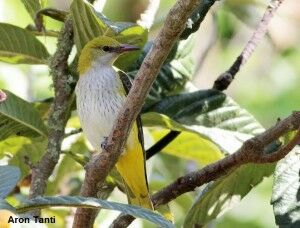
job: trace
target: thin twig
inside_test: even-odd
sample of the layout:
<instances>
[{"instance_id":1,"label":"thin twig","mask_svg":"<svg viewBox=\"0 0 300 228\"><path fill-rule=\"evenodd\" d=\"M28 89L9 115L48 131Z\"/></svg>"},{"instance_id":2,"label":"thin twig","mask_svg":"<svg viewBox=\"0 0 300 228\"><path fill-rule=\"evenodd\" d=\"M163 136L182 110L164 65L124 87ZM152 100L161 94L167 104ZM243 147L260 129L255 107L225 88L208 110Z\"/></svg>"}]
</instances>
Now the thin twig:
<instances>
[{"instance_id":1,"label":"thin twig","mask_svg":"<svg viewBox=\"0 0 300 228\"><path fill-rule=\"evenodd\" d=\"M137 74L127 98L125 104L121 109L112 131L107 141L106 146L100 154L92 158L86 167L86 173L84 182L81 189L81 196L96 196L97 184L103 182L110 171L116 163L122 151L133 122L137 117L155 79L164 61L180 35L186 26L186 22L190 14L197 6L200 0L178 0L175 5L171 9L161 30L156 38L150 51L147 55L142 64L140 69ZM92 227L93 223L93 218L91 218L91 210L83 209L77 209L74 221L73 227Z\"/></svg>"},{"instance_id":2,"label":"thin twig","mask_svg":"<svg viewBox=\"0 0 300 228\"><path fill-rule=\"evenodd\" d=\"M248 60L254 51L258 44L262 39L267 32L268 25L273 17L276 11L284 0L271 0L271 1L266 10L261 20L252 36L241 53L230 68L219 76L214 83L213 88L222 91L226 90L230 84L231 84L234 79L235 75L239 72L241 66L245 64Z\"/></svg>"},{"instance_id":3,"label":"thin twig","mask_svg":"<svg viewBox=\"0 0 300 228\"><path fill-rule=\"evenodd\" d=\"M38 31L37 27L33 25L27 25L25 29L29 31L35 35L38 36L43 36L58 37L59 32L57 31L52 30L48 30L44 29L45 30L41 32L39 31Z\"/></svg>"},{"instance_id":4,"label":"thin twig","mask_svg":"<svg viewBox=\"0 0 300 228\"><path fill-rule=\"evenodd\" d=\"M66 17L67 17L68 13L64 11L52 8L45 8L40 10L36 13L35 20L35 24L38 31L41 32L45 29L43 24L44 24L43 16L47 16L59 21L65 21Z\"/></svg>"},{"instance_id":5,"label":"thin twig","mask_svg":"<svg viewBox=\"0 0 300 228\"><path fill-rule=\"evenodd\" d=\"M75 134L81 133L83 130L84 129L81 128L73 130L70 132L65 134L64 138L71 136Z\"/></svg>"},{"instance_id":6,"label":"thin twig","mask_svg":"<svg viewBox=\"0 0 300 228\"><path fill-rule=\"evenodd\" d=\"M178 136L181 132L177 131L171 131L167 134L151 147L146 151L146 159L150 159L153 156L159 152L164 148Z\"/></svg>"},{"instance_id":7,"label":"thin twig","mask_svg":"<svg viewBox=\"0 0 300 228\"><path fill-rule=\"evenodd\" d=\"M29 197L32 198L43 195L46 188L46 183L58 161L61 151L61 143L64 136L65 125L70 115L70 102L72 94L72 90L70 84L70 76L68 72L68 65L67 60L73 46L73 30L71 18L68 18L63 27L58 38L57 50L51 60L49 66L53 81L55 96L50 110L48 122L48 145L45 153L32 171L32 179ZM37 210L33 213L36 214Z\"/></svg>"},{"instance_id":8,"label":"thin twig","mask_svg":"<svg viewBox=\"0 0 300 228\"><path fill-rule=\"evenodd\" d=\"M155 208L167 203L187 192L193 191L197 187L201 186L229 173L232 169L248 163L271 163L279 160L292 150L300 141L300 112L294 112L291 116L277 123L277 124L260 135L246 141L240 149L235 153L226 157L223 159L212 164L206 166L202 169L188 174L179 178L171 184L154 194L151 198ZM298 129L296 136L287 144L279 149L275 152L270 154L264 154L264 149L271 143L275 141L286 133ZM121 214L113 223L110 227L126 227L134 220L133 216Z\"/></svg>"},{"instance_id":9,"label":"thin twig","mask_svg":"<svg viewBox=\"0 0 300 228\"><path fill-rule=\"evenodd\" d=\"M154 22L155 18L155 16L159 8L160 2L160 0L149 0L149 3L147 9L141 14L140 19L136 23L143 27L147 29L150 29Z\"/></svg>"}]
</instances>

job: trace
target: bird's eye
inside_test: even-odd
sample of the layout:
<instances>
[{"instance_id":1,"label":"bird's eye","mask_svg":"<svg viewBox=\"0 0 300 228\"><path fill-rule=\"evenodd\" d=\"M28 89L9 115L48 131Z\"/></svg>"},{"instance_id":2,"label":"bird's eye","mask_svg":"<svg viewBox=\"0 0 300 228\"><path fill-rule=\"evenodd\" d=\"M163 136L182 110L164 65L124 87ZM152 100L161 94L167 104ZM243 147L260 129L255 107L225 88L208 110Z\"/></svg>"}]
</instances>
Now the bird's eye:
<instances>
[{"instance_id":1,"label":"bird's eye","mask_svg":"<svg viewBox=\"0 0 300 228\"><path fill-rule=\"evenodd\" d=\"M108 46L103 46L102 49L104 52L109 52L111 48Z\"/></svg>"}]
</instances>

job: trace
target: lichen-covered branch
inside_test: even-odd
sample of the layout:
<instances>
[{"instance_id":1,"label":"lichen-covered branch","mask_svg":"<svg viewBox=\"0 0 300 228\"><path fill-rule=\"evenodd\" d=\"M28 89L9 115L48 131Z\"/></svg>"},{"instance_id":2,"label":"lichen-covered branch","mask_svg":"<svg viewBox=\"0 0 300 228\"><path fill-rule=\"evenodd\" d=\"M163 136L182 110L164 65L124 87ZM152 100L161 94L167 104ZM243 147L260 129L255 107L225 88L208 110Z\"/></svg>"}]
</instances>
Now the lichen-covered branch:
<instances>
[{"instance_id":1,"label":"lichen-covered branch","mask_svg":"<svg viewBox=\"0 0 300 228\"><path fill-rule=\"evenodd\" d=\"M260 135L246 141L240 149L236 153L232 154L217 162L206 166L202 169L188 174L179 178L171 184L154 194L151 198L155 208L167 203L187 192L193 191L197 187L201 186L226 174L232 169L248 163L270 163L278 161L291 151L296 145L300 143L300 111L293 113L291 116L277 123L277 124ZM298 129L297 133L291 141L277 150L277 151L270 154L264 154L264 150L268 145L287 133ZM127 227L134 219L134 217L127 215L120 215L113 223L110 227Z\"/></svg>"},{"instance_id":2,"label":"lichen-covered branch","mask_svg":"<svg viewBox=\"0 0 300 228\"><path fill-rule=\"evenodd\" d=\"M186 26L186 22L192 11L196 8L200 1L198 0L178 0L168 14L165 22L163 26L155 40L151 49L145 58L137 74L127 98L126 103L121 110L115 123L112 131L107 141L106 146L100 154L92 158L86 167L86 173L84 182L81 189L81 196L95 196L97 192L97 184L103 182L110 171L114 166L117 161L119 156L123 150L123 147L133 123L140 111L147 95L164 61L175 43ZM74 222L73 227L92 227L93 221L91 217L91 211L87 209L77 209Z\"/></svg>"},{"instance_id":3,"label":"lichen-covered branch","mask_svg":"<svg viewBox=\"0 0 300 228\"><path fill-rule=\"evenodd\" d=\"M45 153L41 159L32 170L32 179L29 198L34 198L43 195L45 191L47 182L54 169L54 168L58 161L61 151L61 143L64 136L65 126L70 114L70 104L73 91L71 87L72 81L72 77L68 71L68 65L67 61L73 45L73 30L71 18L67 18L58 38L57 50L51 59L49 64L50 72L52 76L55 95L49 114L48 125L48 144Z\"/></svg>"},{"instance_id":4,"label":"lichen-covered branch","mask_svg":"<svg viewBox=\"0 0 300 228\"><path fill-rule=\"evenodd\" d=\"M245 47L241 53L237 58L230 68L219 76L214 83L213 88L222 91L226 90L231 83L234 79L235 75L239 72L241 66L245 64L248 60L254 51L258 44L262 39L267 32L268 25L273 17L276 11L284 0L271 0L260 22L255 31L247 43Z\"/></svg>"}]
</instances>

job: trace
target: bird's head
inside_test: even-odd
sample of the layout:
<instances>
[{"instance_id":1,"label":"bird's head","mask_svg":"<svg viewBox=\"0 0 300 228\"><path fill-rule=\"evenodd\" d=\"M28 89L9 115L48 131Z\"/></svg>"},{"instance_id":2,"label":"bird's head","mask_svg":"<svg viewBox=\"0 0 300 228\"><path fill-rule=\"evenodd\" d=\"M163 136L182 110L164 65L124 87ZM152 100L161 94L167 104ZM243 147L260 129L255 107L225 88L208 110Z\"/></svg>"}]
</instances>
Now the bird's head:
<instances>
[{"instance_id":1,"label":"bird's head","mask_svg":"<svg viewBox=\"0 0 300 228\"><path fill-rule=\"evenodd\" d=\"M126 52L132 51L139 50L139 48L135 46L127 44L121 44L116 40L110 37L104 36L99 37L95 38L87 43L82 50L79 59L78 68L79 74L83 74L94 64L106 66L111 66L118 57L122 54Z\"/></svg>"}]
</instances>

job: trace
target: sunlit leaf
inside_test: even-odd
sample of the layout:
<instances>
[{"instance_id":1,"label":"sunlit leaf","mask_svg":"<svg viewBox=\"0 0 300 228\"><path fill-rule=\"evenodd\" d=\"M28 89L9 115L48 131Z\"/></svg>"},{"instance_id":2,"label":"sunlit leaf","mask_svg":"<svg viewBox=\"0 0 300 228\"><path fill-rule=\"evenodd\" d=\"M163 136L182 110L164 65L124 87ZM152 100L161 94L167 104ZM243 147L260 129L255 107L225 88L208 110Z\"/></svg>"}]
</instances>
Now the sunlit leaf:
<instances>
[{"instance_id":1,"label":"sunlit leaf","mask_svg":"<svg viewBox=\"0 0 300 228\"><path fill-rule=\"evenodd\" d=\"M0 140L3 140L11 136L16 136L14 135L21 136L32 137L32 138L40 136L47 137L47 132L46 127L43 122L39 114L36 110L33 105L10 92L5 90L3 90L6 94L6 99L0 103Z\"/></svg>"},{"instance_id":2,"label":"sunlit leaf","mask_svg":"<svg viewBox=\"0 0 300 228\"><path fill-rule=\"evenodd\" d=\"M47 140L43 139L41 140L37 140L20 137L16 137L12 138L8 138L8 139L1 142L0 142L2 149L6 150L6 153L11 154L14 156L9 160L9 164L12 165L19 167L19 168L21 172L21 178L23 178L28 175L29 175L31 170L29 166L28 167L28 162L29 162L34 165L38 162L46 150ZM14 145L18 145L19 149L18 149L14 151L10 148L14 148ZM0 150L0 155L1 153L1 148Z\"/></svg>"},{"instance_id":3,"label":"sunlit leaf","mask_svg":"<svg viewBox=\"0 0 300 228\"><path fill-rule=\"evenodd\" d=\"M35 164L41 157L45 150L46 146L46 140L44 139L39 139L41 140L35 139L35 140L23 137L11 137L0 142L0 159L5 156L7 156L10 158L8 162L11 165L17 166L20 169L21 173L21 179L28 175L30 172L30 168L29 168L27 163L30 162L30 163ZM29 162L25 162L25 159L29 160L27 161Z\"/></svg>"},{"instance_id":4,"label":"sunlit leaf","mask_svg":"<svg viewBox=\"0 0 300 228\"><path fill-rule=\"evenodd\" d=\"M6 166L0 166L0 199L4 199L14 188L19 180L20 176L20 171L17 167L5 165Z\"/></svg>"},{"instance_id":5,"label":"sunlit leaf","mask_svg":"<svg viewBox=\"0 0 300 228\"><path fill-rule=\"evenodd\" d=\"M243 109L229 97L222 93L214 90L207 90L173 96L164 99L152 106L147 111L154 111L162 113L177 121L179 123L192 129L196 129L208 138L213 143L228 153L233 153L242 145L244 141L265 131L260 124L247 111ZM203 226L216 217L227 210L242 198L255 186L262 181L263 177L269 176L274 171L274 164L264 165L258 165L248 164L232 170L232 171L225 176L207 186L194 203L185 220L185 227L192 227L196 224Z\"/></svg>"},{"instance_id":6,"label":"sunlit leaf","mask_svg":"<svg viewBox=\"0 0 300 228\"><path fill-rule=\"evenodd\" d=\"M124 213L129 214L135 217L145 219L159 226L164 227L175 227L160 215L147 209L144 209L140 207L103 200L95 198L87 197L81 197L61 196L59 197L39 197L25 202L19 207L18 207L17 211L22 213L30 210L47 208L48 207L58 207L56 206L65 207L81 207L88 208L116 210Z\"/></svg>"},{"instance_id":7,"label":"sunlit leaf","mask_svg":"<svg viewBox=\"0 0 300 228\"><path fill-rule=\"evenodd\" d=\"M195 161L203 165L208 164L215 161L220 159L223 157L222 153L216 145L211 141L198 129L183 125L172 120L166 116L156 113L147 113L142 115L143 126L148 127L159 127L170 130L181 131L182 133L171 143L163 149L163 152L179 157ZM152 133L153 136L157 141L169 131L157 130L153 130Z\"/></svg>"},{"instance_id":8,"label":"sunlit leaf","mask_svg":"<svg viewBox=\"0 0 300 228\"><path fill-rule=\"evenodd\" d=\"M83 168L78 164L74 161L74 159L66 155L62 158L62 159L57 166L57 171L53 174L53 178L48 182L47 187L47 195L52 195L61 193L58 191L63 188L64 188L64 192L71 192L75 186L72 184L66 184L66 182L64 187L64 180L71 177L75 175L77 171Z\"/></svg>"},{"instance_id":9,"label":"sunlit leaf","mask_svg":"<svg viewBox=\"0 0 300 228\"><path fill-rule=\"evenodd\" d=\"M4 23L0 23L0 61L11 63L40 64L47 64L47 60L49 56L49 54L44 45L32 34L26 30L13 25Z\"/></svg>"}]
</instances>

